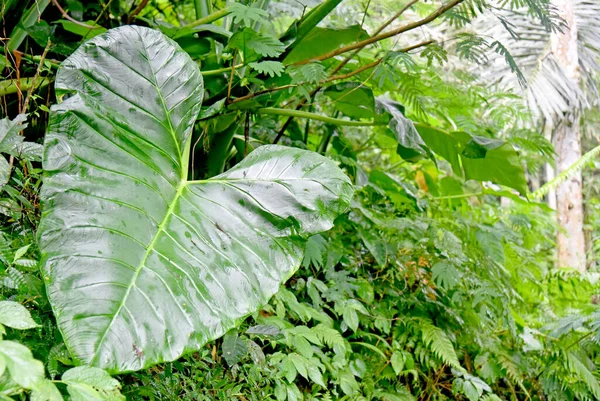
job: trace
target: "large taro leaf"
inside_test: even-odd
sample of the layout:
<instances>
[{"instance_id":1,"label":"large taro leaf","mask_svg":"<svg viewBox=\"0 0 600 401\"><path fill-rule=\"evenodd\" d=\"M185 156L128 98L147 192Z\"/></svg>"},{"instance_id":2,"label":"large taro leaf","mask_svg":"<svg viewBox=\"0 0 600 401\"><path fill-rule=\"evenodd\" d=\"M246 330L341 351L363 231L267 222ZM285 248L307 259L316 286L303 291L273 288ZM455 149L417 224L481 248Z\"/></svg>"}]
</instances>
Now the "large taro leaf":
<instances>
[{"instance_id":1,"label":"large taro leaf","mask_svg":"<svg viewBox=\"0 0 600 401\"><path fill-rule=\"evenodd\" d=\"M179 46L159 32L139 27L122 27L106 32L87 42L62 64L56 76L56 90L63 103L53 107L45 145L44 163L45 175L43 194L44 209L39 234L47 291L67 347L77 362L104 368L113 373L131 371L176 358L225 333L267 301L300 265L307 236L331 228L334 218L348 206L353 191L349 180L332 162L313 152L277 146L259 147L230 171L205 181L187 181L190 134L201 104L203 86L199 69Z\"/></svg>"}]
</instances>

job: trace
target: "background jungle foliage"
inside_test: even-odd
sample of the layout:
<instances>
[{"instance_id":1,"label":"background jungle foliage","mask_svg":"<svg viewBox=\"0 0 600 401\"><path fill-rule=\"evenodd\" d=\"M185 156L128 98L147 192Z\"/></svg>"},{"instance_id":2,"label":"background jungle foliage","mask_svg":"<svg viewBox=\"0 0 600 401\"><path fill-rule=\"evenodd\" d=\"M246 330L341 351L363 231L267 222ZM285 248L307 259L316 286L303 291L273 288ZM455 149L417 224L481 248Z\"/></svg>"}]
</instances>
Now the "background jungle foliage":
<instances>
[{"instance_id":1,"label":"background jungle foliage","mask_svg":"<svg viewBox=\"0 0 600 401\"><path fill-rule=\"evenodd\" d=\"M599 223L597 68L600 33L594 25L600 6L593 0L548 1L544 0L430 0L262 1L233 2L192 0L0 0L2 22L0 156L0 288L0 399L61 400L353 400L600 400ZM351 205L330 230L310 237L300 269L266 305L225 336L176 361L113 377L99 368L75 366L58 330L45 290L36 230L41 217L42 149L50 107L57 102L53 86L59 64L86 40L128 23L150 27L175 40L199 66L204 80L204 100L193 131L189 177L207 179L241 162L253 149L272 143L314 151L328 157L344 169L356 189ZM587 268L557 266L554 204L549 197L562 180L582 173ZM551 131L574 114L584 156L550 183L555 157ZM568 82L547 43L569 31L564 6L579 25L579 81Z\"/></svg>"}]
</instances>

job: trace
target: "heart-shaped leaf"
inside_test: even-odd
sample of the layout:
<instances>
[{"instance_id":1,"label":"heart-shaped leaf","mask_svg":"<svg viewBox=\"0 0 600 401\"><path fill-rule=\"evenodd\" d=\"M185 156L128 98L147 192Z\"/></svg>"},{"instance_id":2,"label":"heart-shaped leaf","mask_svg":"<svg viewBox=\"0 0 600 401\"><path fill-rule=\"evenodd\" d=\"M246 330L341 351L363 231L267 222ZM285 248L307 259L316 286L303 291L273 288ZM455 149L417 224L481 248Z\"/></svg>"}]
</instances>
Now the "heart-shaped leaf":
<instances>
[{"instance_id":1,"label":"heart-shaped leaf","mask_svg":"<svg viewBox=\"0 0 600 401\"><path fill-rule=\"evenodd\" d=\"M316 153L278 146L261 146L228 172L204 181L187 181L191 129L199 112L203 91L202 77L195 63L171 40L155 30L131 26L113 29L88 41L63 63L56 76L56 92L64 101L52 109L44 156L45 181L42 196L44 207L39 236L48 294L66 345L76 361L116 372L130 371L175 359L224 334L267 301L299 266L307 236L331 228L334 218L348 206L353 191L349 180L335 164Z\"/></svg>"}]
</instances>

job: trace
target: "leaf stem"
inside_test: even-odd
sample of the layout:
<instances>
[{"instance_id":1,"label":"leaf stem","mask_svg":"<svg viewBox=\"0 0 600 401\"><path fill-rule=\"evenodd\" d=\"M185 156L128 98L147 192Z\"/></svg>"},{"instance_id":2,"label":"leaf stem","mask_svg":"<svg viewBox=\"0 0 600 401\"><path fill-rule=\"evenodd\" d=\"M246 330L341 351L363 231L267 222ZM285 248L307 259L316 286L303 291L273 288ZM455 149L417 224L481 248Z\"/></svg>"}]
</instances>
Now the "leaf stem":
<instances>
[{"instance_id":1,"label":"leaf stem","mask_svg":"<svg viewBox=\"0 0 600 401\"><path fill-rule=\"evenodd\" d=\"M230 72L233 67L233 69L237 69L245 66L243 65L245 64L238 64L231 67L232 66L220 68L219 69L211 70L201 71L202 76L208 76L217 75L226 72Z\"/></svg>"},{"instance_id":2,"label":"leaf stem","mask_svg":"<svg viewBox=\"0 0 600 401\"><path fill-rule=\"evenodd\" d=\"M182 28L192 28L196 26L205 24L209 24L222 18L230 14L230 11L226 8L212 13L204 17L182 26Z\"/></svg>"}]
</instances>

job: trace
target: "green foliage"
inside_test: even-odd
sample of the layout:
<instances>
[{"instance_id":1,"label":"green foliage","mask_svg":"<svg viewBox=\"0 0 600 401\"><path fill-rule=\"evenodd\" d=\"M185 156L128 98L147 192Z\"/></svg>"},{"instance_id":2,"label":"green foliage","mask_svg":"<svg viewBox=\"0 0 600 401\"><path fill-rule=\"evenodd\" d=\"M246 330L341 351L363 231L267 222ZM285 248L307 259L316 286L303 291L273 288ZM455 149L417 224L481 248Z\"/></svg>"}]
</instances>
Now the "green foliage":
<instances>
[{"instance_id":1,"label":"green foliage","mask_svg":"<svg viewBox=\"0 0 600 401\"><path fill-rule=\"evenodd\" d=\"M508 1L492 5L479 0L465 0L424 26L414 22L431 15L442 2L416 2L380 32L379 28L402 6L385 1L365 2L330 0L305 6L296 2L86 1L59 2L70 17L91 27L70 21L47 1L8 1L1 12L10 38L0 64L6 77L0 124L8 140L30 145L34 153L26 155L23 145L2 148L8 170L0 197L0 301L4 370L0 378L0 395L14 399L249 400L375 400L404 401L591 400L599 398L597 381L600 332L597 267L584 274L554 268L554 226L547 205L530 202L509 188L526 195L553 156L552 146L518 89L525 76L537 100L569 99L575 91L556 78L548 91L531 86L531 74L550 32L560 24L546 0ZM336 219L331 231L302 240L296 236L305 208L319 213L324 192L300 190L287 181L276 195L253 184L250 195L279 208L294 197L300 201L272 229L274 249L263 247L256 265L273 275L291 262L277 257L282 241L299 241L289 256L298 270L271 299L254 303L253 313L226 326L235 328L224 337L184 351L174 331L186 326L186 319L162 296L160 306L174 330L148 330L152 312L128 303L141 341L123 335L109 342L142 367L155 354L152 347L180 347L168 359L156 357L157 366L112 378L100 369L79 365L72 344L85 336L63 337L57 325L67 312L54 314L48 301L73 283L40 273L40 255L48 260L46 241L40 254L36 235L42 213L42 230L65 234L80 222L96 225L87 219L97 203L67 202L62 220L49 228L47 214L60 209L48 202L48 194L72 194L73 177L94 177L98 168L111 169L123 179L102 174L104 187L83 187L84 193L115 198L149 214L160 213L159 200L171 196L167 185L146 191L168 172L205 186L224 171L268 171L278 163L252 164L274 142L304 150L284 149L290 157L305 155L315 164L340 165L358 190L347 212ZM263 231L244 231L231 238L234 225L221 208L227 198L211 191L211 204L200 208L210 219L198 219L192 227L207 234L192 241L172 229L165 232L191 247L184 252L165 237L156 243L165 263L191 264L226 254L242 267L251 265ZM76 50L87 37L100 42L107 36L95 35L127 23L161 30L180 45L174 64L161 51L137 57L162 46L159 41L141 47L113 49L114 61L96 45L93 57ZM40 143L53 141L48 132L48 110L56 102L53 113L78 103L82 108L70 134L59 137L69 147L48 153L44 167L69 159L73 168L60 188L47 177L40 205ZM180 154L191 153L187 167L177 155L174 162L157 165L170 143L149 141L154 121L159 130L169 132L164 110L152 95L158 85L173 121L182 116ZM589 46L581 50L582 71L587 79L595 69L595 3L585 0L576 6L581 35ZM139 136L118 144L154 167L142 176L128 155L118 153L91 130L80 136L85 123L114 132L134 131ZM136 239L148 234L148 227L132 223L135 211L119 212L112 205L99 218L125 221L128 227L112 226ZM254 290L237 287L215 313L246 308ZM65 309L98 307L120 287L108 285L96 298L65 302ZM80 284L87 285L105 271L86 263L72 263ZM101 252L120 250L123 257L136 255L136 246L120 238ZM77 254L106 242L107 236L71 235L90 244L75 246ZM170 275L168 288L181 297L193 281ZM408 30L363 47L357 45L377 32L387 33L400 27ZM235 204L236 220L272 212ZM155 278L142 287L153 303L161 280ZM115 69L75 76L98 61ZM493 65L507 74L490 76L470 64ZM590 225L596 226L598 203L589 197ZM203 308L185 299L192 316L201 316ZM493 84L507 82L505 75L515 80L514 90ZM190 105L201 92L204 101L200 110ZM74 155L95 165L84 167L69 158ZM262 289L270 284L265 274L254 286ZM59 139L54 113L49 129ZM318 168L312 178L320 182L326 174ZM574 169L593 162L589 153ZM47 296L43 283L49 279L54 283ZM69 73L78 87L63 84ZM482 28L476 20L492 15ZM553 69L541 75L561 78ZM600 243L591 226L593 245ZM236 281L219 281L234 288ZM20 374L17 384L10 369Z\"/></svg>"}]
</instances>

